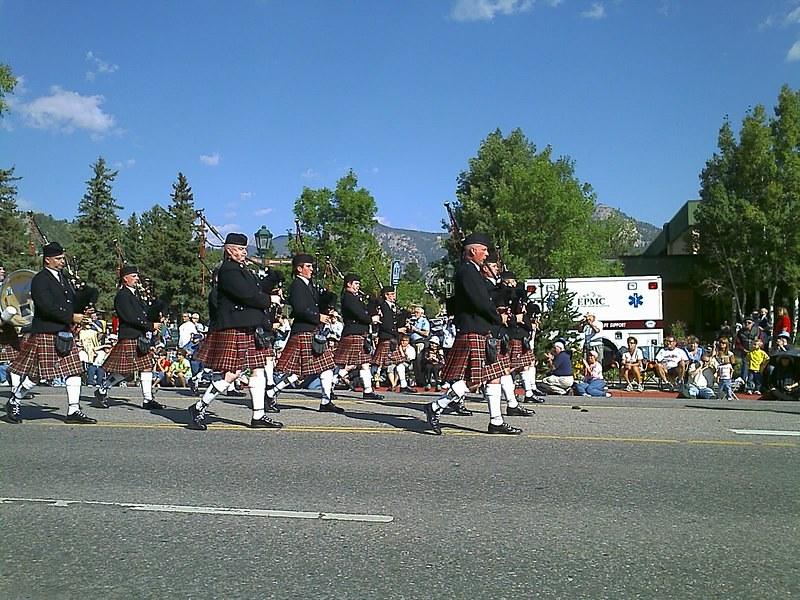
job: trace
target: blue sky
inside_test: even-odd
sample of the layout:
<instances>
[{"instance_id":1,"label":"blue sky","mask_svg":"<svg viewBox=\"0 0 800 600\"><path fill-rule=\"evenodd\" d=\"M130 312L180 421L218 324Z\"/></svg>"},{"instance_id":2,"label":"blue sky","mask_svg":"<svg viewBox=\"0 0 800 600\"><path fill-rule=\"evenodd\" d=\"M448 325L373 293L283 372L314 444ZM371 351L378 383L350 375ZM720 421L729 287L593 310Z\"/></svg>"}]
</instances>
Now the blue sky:
<instances>
[{"instance_id":1,"label":"blue sky","mask_svg":"<svg viewBox=\"0 0 800 600\"><path fill-rule=\"evenodd\" d=\"M277 235L293 227L292 206L304 187L330 187L350 167L377 200L379 220L392 226L437 231L445 212L441 203L454 197L456 179L489 131L519 128L537 145L574 158L578 178L593 185L600 202L619 208L634 217L660 225L688 199L697 197L699 172L716 147L716 134L726 114L737 126L747 108L759 102L772 110L782 83L800 88L800 0L523 0L287 1L267 0L132 2L0 0L1 57L21 79L9 113L0 125L0 167L16 166L20 207L73 219L93 162L101 155L119 172L114 189L124 217L167 201L179 170L188 176L197 204L220 229L253 232L264 223Z\"/></svg>"}]
</instances>

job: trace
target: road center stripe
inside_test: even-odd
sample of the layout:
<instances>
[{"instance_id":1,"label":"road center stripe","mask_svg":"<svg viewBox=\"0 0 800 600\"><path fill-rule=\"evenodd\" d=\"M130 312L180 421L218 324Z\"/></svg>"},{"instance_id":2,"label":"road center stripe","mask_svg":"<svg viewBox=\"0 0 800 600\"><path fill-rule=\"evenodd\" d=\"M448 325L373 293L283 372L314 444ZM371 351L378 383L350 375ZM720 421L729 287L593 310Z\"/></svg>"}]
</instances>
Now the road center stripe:
<instances>
[{"instance_id":1,"label":"road center stripe","mask_svg":"<svg viewBox=\"0 0 800 600\"><path fill-rule=\"evenodd\" d=\"M767 430L745 429L728 429L734 433L744 435L754 435L777 436L783 436L800 437L800 431L782 430Z\"/></svg>"}]
</instances>

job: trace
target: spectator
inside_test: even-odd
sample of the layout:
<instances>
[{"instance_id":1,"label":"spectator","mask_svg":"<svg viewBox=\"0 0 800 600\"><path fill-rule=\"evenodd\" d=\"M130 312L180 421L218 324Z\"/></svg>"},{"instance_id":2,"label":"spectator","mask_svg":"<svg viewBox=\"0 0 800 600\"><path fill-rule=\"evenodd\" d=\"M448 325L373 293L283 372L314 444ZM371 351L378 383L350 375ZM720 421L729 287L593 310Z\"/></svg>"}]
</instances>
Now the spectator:
<instances>
[{"instance_id":1,"label":"spectator","mask_svg":"<svg viewBox=\"0 0 800 600\"><path fill-rule=\"evenodd\" d=\"M632 336L627 338L627 347L621 358L621 373L627 384L626 391L634 391L634 379L638 391L643 393L644 389L641 371L644 358L641 350L638 346L638 339Z\"/></svg>"},{"instance_id":2,"label":"spectator","mask_svg":"<svg viewBox=\"0 0 800 600\"><path fill-rule=\"evenodd\" d=\"M444 362L444 353L440 346L439 338L433 335L429 341L428 347L424 350L422 363L423 379L426 391L430 390L432 386L437 392L441 390L440 372Z\"/></svg>"},{"instance_id":3,"label":"spectator","mask_svg":"<svg viewBox=\"0 0 800 600\"><path fill-rule=\"evenodd\" d=\"M757 324L761 332L762 339L764 340L764 347L768 349L772 338L772 323L769 315L769 311L766 307L762 307L759 312L757 318Z\"/></svg>"},{"instance_id":4,"label":"spectator","mask_svg":"<svg viewBox=\"0 0 800 600\"><path fill-rule=\"evenodd\" d=\"M407 379L407 374L410 367L416 358L416 350L410 343L409 335L401 334L399 338L399 348L403 353L405 357L404 361L387 367L387 375L392 387L399 385L399 391L402 393L414 393L415 391L410 388Z\"/></svg>"},{"instance_id":5,"label":"spectator","mask_svg":"<svg viewBox=\"0 0 800 600\"><path fill-rule=\"evenodd\" d=\"M182 324L178 327L179 334L177 348L184 348L189 343L192 334L198 333L198 331L195 323L192 319L190 313L182 313Z\"/></svg>"},{"instance_id":6,"label":"spectator","mask_svg":"<svg viewBox=\"0 0 800 600\"><path fill-rule=\"evenodd\" d=\"M575 387L577 394L588 397L609 397L612 395L605 390L606 385L603 376L602 366L600 362L598 353L591 349L587 357L583 362L584 366L584 381L575 383Z\"/></svg>"},{"instance_id":7,"label":"spectator","mask_svg":"<svg viewBox=\"0 0 800 600\"><path fill-rule=\"evenodd\" d=\"M422 365L424 351L427 345L431 330L430 321L426 318L423 306L416 306L413 311L414 315L410 322L410 329L409 333L410 341L416 352L416 359L414 362L414 372L416 381L421 382L425 380Z\"/></svg>"},{"instance_id":8,"label":"spectator","mask_svg":"<svg viewBox=\"0 0 800 600\"><path fill-rule=\"evenodd\" d=\"M745 388L748 393L752 393L755 391L761 391L762 388L763 374L769 360L768 354L763 350L764 342L760 339L756 339L754 348L748 352L745 359L748 363L749 369L749 376L745 381Z\"/></svg>"},{"instance_id":9,"label":"spectator","mask_svg":"<svg viewBox=\"0 0 800 600\"><path fill-rule=\"evenodd\" d=\"M699 339L695 336L690 336L687 340L687 347L685 350L688 357L689 363L700 364L704 351L699 343Z\"/></svg>"},{"instance_id":10,"label":"spectator","mask_svg":"<svg viewBox=\"0 0 800 600\"><path fill-rule=\"evenodd\" d=\"M800 385L798 382L798 376L796 360L790 356L782 353L779 357L771 359L770 363L775 363L770 373L768 385L769 389L767 398L783 400L797 400L800 392Z\"/></svg>"},{"instance_id":11,"label":"spectator","mask_svg":"<svg viewBox=\"0 0 800 600\"><path fill-rule=\"evenodd\" d=\"M192 376L191 365L186 355L186 351L182 349L179 349L175 360L170 364L167 377L168 383L174 387L187 387L187 380Z\"/></svg>"},{"instance_id":12,"label":"spectator","mask_svg":"<svg viewBox=\"0 0 800 600\"><path fill-rule=\"evenodd\" d=\"M717 370L718 399L734 400L734 396L732 386L732 380L733 372L736 361L735 355L730 349L729 340L724 337L719 339L716 352Z\"/></svg>"},{"instance_id":13,"label":"spectator","mask_svg":"<svg viewBox=\"0 0 800 600\"><path fill-rule=\"evenodd\" d=\"M778 335L784 332L788 333L791 339L792 329L792 324L786 307L777 307L773 329L773 339L777 338Z\"/></svg>"},{"instance_id":14,"label":"spectator","mask_svg":"<svg viewBox=\"0 0 800 600\"><path fill-rule=\"evenodd\" d=\"M667 385L668 390L673 390L680 387L683 382L689 357L683 348L677 348L677 342L675 337L671 335L665 339L666 346L656 354L654 370L661 383Z\"/></svg>"},{"instance_id":15,"label":"spectator","mask_svg":"<svg viewBox=\"0 0 800 600\"><path fill-rule=\"evenodd\" d=\"M573 387L574 379L570 353L565 350L565 346L560 340L554 343L550 352L547 356L548 364L548 374L540 381L540 387L543 392L559 395L564 395Z\"/></svg>"},{"instance_id":16,"label":"spectator","mask_svg":"<svg viewBox=\"0 0 800 600\"><path fill-rule=\"evenodd\" d=\"M448 316L446 323L444 326L442 336L442 348L445 356L445 358L452 348L455 342L456 330L452 316Z\"/></svg>"},{"instance_id":17,"label":"spectator","mask_svg":"<svg viewBox=\"0 0 800 600\"><path fill-rule=\"evenodd\" d=\"M682 390L682 396L691 398L710 399L714 397L714 392L711 386L714 380L716 373L717 365L712 355L711 349L706 349L701 356L700 361L696 362L691 362L688 367L686 384Z\"/></svg>"},{"instance_id":18,"label":"spectator","mask_svg":"<svg viewBox=\"0 0 800 600\"><path fill-rule=\"evenodd\" d=\"M164 345L160 343L156 345L155 350L154 380L153 385L154 389L163 385L168 385L171 383L167 380L167 376L171 362L166 353Z\"/></svg>"},{"instance_id":19,"label":"spectator","mask_svg":"<svg viewBox=\"0 0 800 600\"><path fill-rule=\"evenodd\" d=\"M747 382L749 378L749 366L747 358L748 353L755 348L755 342L760 339L760 335L759 328L755 326L754 318L747 316L743 327L738 331L734 337L734 351L737 361L741 361L741 369L740 376L743 382Z\"/></svg>"},{"instance_id":20,"label":"spectator","mask_svg":"<svg viewBox=\"0 0 800 600\"><path fill-rule=\"evenodd\" d=\"M195 327L197 332L204 335L207 331L207 327L200 321L200 316L197 312L191 314L191 320Z\"/></svg>"},{"instance_id":21,"label":"spectator","mask_svg":"<svg viewBox=\"0 0 800 600\"><path fill-rule=\"evenodd\" d=\"M775 346L772 353L785 352L792 350L792 345L791 347L790 341L791 335L787 332L781 332L775 339Z\"/></svg>"},{"instance_id":22,"label":"spectator","mask_svg":"<svg viewBox=\"0 0 800 600\"><path fill-rule=\"evenodd\" d=\"M601 363L603 346L602 341L598 334L602 331L603 326L602 322L596 319L596 316L592 312L587 312L584 318L579 324L579 328L582 332L584 342L583 349L584 356L588 357L588 353L592 350L596 350Z\"/></svg>"}]
</instances>

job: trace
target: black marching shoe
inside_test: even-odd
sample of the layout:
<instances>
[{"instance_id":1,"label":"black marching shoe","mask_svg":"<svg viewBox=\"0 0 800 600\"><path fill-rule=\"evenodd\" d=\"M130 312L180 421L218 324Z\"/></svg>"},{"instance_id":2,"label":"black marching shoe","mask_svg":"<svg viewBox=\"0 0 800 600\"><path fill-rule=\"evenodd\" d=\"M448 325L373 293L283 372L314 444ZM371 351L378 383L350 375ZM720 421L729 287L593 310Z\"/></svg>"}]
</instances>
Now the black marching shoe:
<instances>
[{"instance_id":1,"label":"black marching shoe","mask_svg":"<svg viewBox=\"0 0 800 600\"><path fill-rule=\"evenodd\" d=\"M68 414L65 419L65 423L70 424L96 424L97 420L89 417L79 409L79 410L71 414Z\"/></svg>"},{"instance_id":2,"label":"black marching shoe","mask_svg":"<svg viewBox=\"0 0 800 600\"><path fill-rule=\"evenodd\" d=\"M258 419L251 419L250 426L252 428L257 428L278 429L283 427L283 423L273 420L265 415Z\"/></svg>"},{"instance_id":3,"label":"black marching shoe","mask_svg":"<svg viewBox=\"0 0 800 600\"><path fill-rule=\"evenodd\" d=\"M399 389L399 393L412 394L417 394L416 390L406 386L407 387L402 387Z\"/></svg>"},{"instance_id":4,"label":"black marching shoe","mask_svg":"<svg viewBox=\"0 0 800 600\"><path fill-rule=\"evenodd\" d=\"M265 412L270 413L280 413L280 409L278 406L277 402L274 398L270 399L267 395L265 398Z\"/></svg>"},{"instance_id":5,"label":"black marching shoe","mask_svg":"<svg viewBox=\"0 0 800 600\"><path fill-rule=\"evenodd\" d=\"M491 423L488 426L488 434L494 434L517 435L522 434L522 429L512 426L506 422L499 425L495 425Z\"/></svg>"},{"instance_id":6,"label":"black marching shoe","mask_svg":"<svg viewBox=\"0 0 800 600\"><path fill-rule=\"evenodd\" d=\"M336 405L331 401L326 404L320 404L319 412L328 412L333 413L342 414L346 411L344 409Z\"/></svg>"},{"instance_id":7,"label":"black marching shoe","mask_svg":"<svg viewBox=\"0 0 800 600\"><path fill-rule=\"evenodd\" d=\"M506 416L512 416L529 417L534 415L535 411L527 409L519 405L515 407L506 407Z\"/></svg>"},{"instance_id":8,"label":"black marching shoe","mask_svg":"<svg viewBox=\"0 0 800 600\"><path fill-rule=\"evenodd\" d=\"M8 422L17 424L22 422L20 411L20 406L18 402L14 402L10 400L6 404L6 417Z\"/></svg>"},{"instance_id":9,"label":"black marching shoe","mask_svg":"<svg viewBox=\"0 0 800 600\"><path fill-rule=\"evenodd\" d=\"M364 392L362 395L362 399L369 400L374 400L376 401L385 399L384 398L384 396L376 393L374 391L372 392Z\"/></svg>"},{"instance_id":10,"label":"black marching shoe","mask_svg":"<svg viewBox=\"0 0 800 600\"><path fill-rule=\"evenodd\" d=\"M188 411L190 415L190 419L189 428L196 430L207 430L207 425L205 421L205 409L197 409L196 404L193 404L188 407Z\"/></svg>"},{"instance_id":11,"label":"black marching shoe","mask_svg":"<svg viewBox=\"0 0 800 600\"><path fill-rule=\"evenodd\" d=\"M160 403L152 399L143 401L142 408L146 410L164 410L166 407Z\"/></svg>"},{"instance_id":12,"label":"black marching shoe","mask_svg":"<svg viewBox=\"0 0 800 600\"><path fill-rule=\"evenodd\" d=\"M524 397L523 402L528 403L544 403L546 399L546 395L536 388L533 392L534 395L529 397L529 396Z\"/></svg>"},{"instance_id":13,"label":"black marching shoe","mask_svg":"<svg viewBox=\"0 0 800 600\"><path fill-rule=\"evenodd\" d=\"M438 416L430 404L425 404L425 413L427 422L431 428L435 435L442 435L442 431Z\"/></svg>"},{"instance_id":14,"label":"black marching shoe","mask_svg":"<svg viewBox=\"0 0 800 600\"><path fill-rule=\"evenodd\" d=\"M465 401L462 399L452 405L452 413L461 416L472 416L473 412L466 408Z\"/></svg>"},{"instance_id":15,"label":"black marching shoe","mask_svg":"<svg viewBox=\"0 0 800 600\"><path fill-rule=\"evenodd\" d=\"M94 395L96 402L96 406L99 408L109 408L108 399L108 394L103 394L100 389L94 391Z\"/></svg>"}]
</instances>

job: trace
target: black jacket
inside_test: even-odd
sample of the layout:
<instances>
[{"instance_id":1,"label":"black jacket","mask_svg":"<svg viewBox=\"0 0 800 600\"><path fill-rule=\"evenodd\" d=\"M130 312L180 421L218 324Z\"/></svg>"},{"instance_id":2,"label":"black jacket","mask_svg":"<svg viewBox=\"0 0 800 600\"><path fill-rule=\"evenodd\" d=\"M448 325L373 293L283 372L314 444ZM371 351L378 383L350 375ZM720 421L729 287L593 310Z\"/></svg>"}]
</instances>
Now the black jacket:
<instances>
[{"instance_id":1,"label":"black jacket","mask_svg":"<svg viewBox=\"0 0 800 600\"><path fill-rule=\"evenodd\" d=\"M455 310L454 323L459 333L476 333L485 335L502 324L502 320L490 296L487 281L472 262L462 262L455 275L454 282Z\"/></svg>"},{"instance_id":2,"label":"black jacket","mask_svg":"<svg viewBox=\"0 0 800 600\"><path fill-rule=\"evenodd\" d=\"M366 335L369 331L371 320L365 305L357 295L349 292L343 292L341 296L341 304L344 327L342 332L342 336L351 335Z\"/></svg>"},{"instance_id":3,"label":"black jacket","mask_svg":"<svg viewBox=\"0 0 800 600\"><path fill-rule=\"evenodd\" d=\"M217 273L217 305L215 329L254 328L265 323L265 310L271 305L270 297L262 292L256 276L248 269L244 265L231 260L224 260Z\"/></svg>"},{"instance_id":4,"label":"black jacket","mask_svg":"<svg viewBox=\"0 0 800 600\"><path fill-rule=\"evenodd\" d=\"M30 332L35 333L56 333L62 331L68 331L73 322L75 295L75 290L62 272L64 282L63 286L47 269L43 269L33 277L31 284L31 295L34 305L34 313Z\"/></svg>"},{"instance_id":5,"label":"black jacket","mask_svg":"<svg viewBox=\"0 0 800 600\"><path fill-rule=\"evenodd\" d=\"M292 314L293 320L291 328L291 333L295 333L315 331L318 327L320 323L319 298L319 293L313 283L307 284L301 277L295 277L289 288L289 303L292 308Z\"/></svg>"},{"instance_id":6,"label":"black jacket","mask_svg":"<svg viewBox=\"0 0 800 600\"><path fill-rule=\"evenodd\" d=\"M129 339L135 339L142 334L153 330L153 323L147 319L146 304L127 287L123 286L116 294L114 302L114 309L120 321L118 336L120 340Z\"/></svg>"},{"instance_id":7,"label":"black jacket","mask_svg":"<svg viewBox=\"0 0 800 600\"><path fill-rule=\"evenodd\" d=\"M396 309L386 301L384 300L379 303L381 314L379 329L379 340L389 340L396 339L398 335L396 319Z\"/></svg>"}]
</instances>

